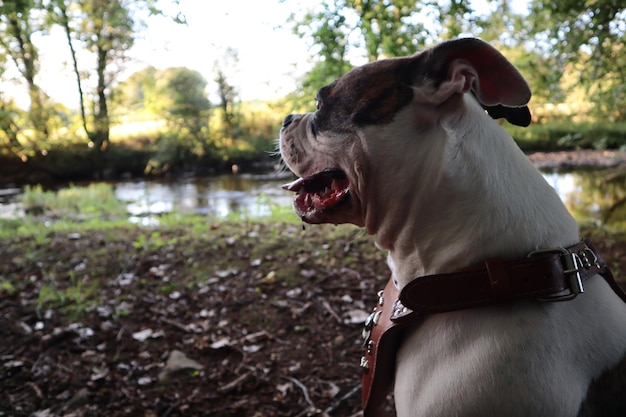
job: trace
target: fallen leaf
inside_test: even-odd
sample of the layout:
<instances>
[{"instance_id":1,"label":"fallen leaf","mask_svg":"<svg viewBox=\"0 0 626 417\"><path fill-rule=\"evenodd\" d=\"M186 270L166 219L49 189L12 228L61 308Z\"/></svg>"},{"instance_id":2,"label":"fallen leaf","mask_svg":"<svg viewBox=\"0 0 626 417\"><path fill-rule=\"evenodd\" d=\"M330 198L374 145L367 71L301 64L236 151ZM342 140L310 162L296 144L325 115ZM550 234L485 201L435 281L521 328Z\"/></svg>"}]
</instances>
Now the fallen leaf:
<instances>
[{"instance_id":1,"label":"fallen leaf","mask_svg":"<svg viewBox=\"0 0 626 417\"><path fill-rule=\"evenodd\" d=\"M174 374L184 370L203 370L203 365L196 361L187 357L184 353L178 350L174 350L170 352L167 362L165 366L161 371L158 376L159 381L164 381L170 378Z\"/></svg>"},{"instance_id":2,"label":"fallen leaf","mask_svg":"<svg viewBox=\"0 0 626 417\"><path fill-rule=\"evenodd\" d=\"M243 351L249 353L255 353L261 350L264 347L261 345L251 345L247 346L243 346Z\"/></svg>"},{"instance_id":3,"label":"fallen leaf","mask_svg":"<svg viewBox=\"0 0 626 417\"><path fill-rule=\"evenodd\" d=\"M142 342L146 340L152 336L153 332L153 330L149 328L147 328L132 334L132 338L138 341Z\"/></svg>"},{"instance_id":4,"label":"fallen leaf","mask_svg":"<svg viewBox=\"0 0 626 417\"><path fill-rule=\"evenodd\" d=\"M347 317L344 321L347 324L363 324L366 320L369 315L367 311L359 309L355 309L347 311L344 315Z\"/></svg>"},{"instance_id":5,"label":"fallen leaf","mask_svg":"<svg viewBox=\"0 0 626 417\"><path fill-rule=\"evenodd\" d=\"M287 383L275 385L277 390L282 395L280 396L285 397L289 391L293 388L293 383L291 382L285 382Z\"/></svg>"},{"instance_id":6,"label":"fallen leaf","mask_svg":"<svg viewBox=\"0 0 626 417\"><path fill-rule=\"evenodd\" d=\"M214 342L210 345L208 346L212 349L220 349L222 348L230 345L230 340L227 338L223 338Z\"/></svg>"},{"instance_id":7,"label":"fallen leaf","mask_svg":"<svg viewBox=\"0 0 626 417\"><path fill-rule=\"evenodd\" d=\"M153 381L151 377L149 376L143 376L145 377L141 377L137 380L137 384L141 386L143 386L150 385Z\"/></svg>"},{"instance_id":8,"label":"fallen leaf","mask_svg":"<svg viewBox=\"0 0 626 417\"><path fill-rule=\"evenodd\" d=\"M259 283L266 284L274 284L276 281L276 276L275 271L270 271L267 275L259 280Z\"/></svg>"}]
</instances>

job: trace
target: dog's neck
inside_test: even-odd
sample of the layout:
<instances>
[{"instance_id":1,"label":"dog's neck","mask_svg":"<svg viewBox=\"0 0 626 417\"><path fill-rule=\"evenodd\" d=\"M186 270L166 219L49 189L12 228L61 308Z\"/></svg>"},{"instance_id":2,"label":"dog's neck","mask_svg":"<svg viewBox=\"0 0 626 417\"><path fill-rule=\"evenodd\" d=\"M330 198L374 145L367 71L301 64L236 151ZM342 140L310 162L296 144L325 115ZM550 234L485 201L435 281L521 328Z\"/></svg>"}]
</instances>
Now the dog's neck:
<instances>
[{"instance_id":1,"label":"dog's neck","mask_svg":"<svg viewBox=\"0 0 626 417\"><path fill-rule=\"evenodd\" d=\"M571 245L578 241L578 226L557 195L505 131L487 115L474 99L466 95L460 111L439 122L436 129L442 142L427 152L444 152L442 157L433 156L432 161L443 160L443 166L415 166L414 178L421 185L418 192L402 196L392 210L377 220L376 242L379 247L389 250L389 262L392 272L400 287L419 276L451 271L495 257L510 259L518 258L537 248ZM517 219L515 224L510 223L507 219ZM454 159L456 163L445 163Z\"/></svg>"}]
</instances>

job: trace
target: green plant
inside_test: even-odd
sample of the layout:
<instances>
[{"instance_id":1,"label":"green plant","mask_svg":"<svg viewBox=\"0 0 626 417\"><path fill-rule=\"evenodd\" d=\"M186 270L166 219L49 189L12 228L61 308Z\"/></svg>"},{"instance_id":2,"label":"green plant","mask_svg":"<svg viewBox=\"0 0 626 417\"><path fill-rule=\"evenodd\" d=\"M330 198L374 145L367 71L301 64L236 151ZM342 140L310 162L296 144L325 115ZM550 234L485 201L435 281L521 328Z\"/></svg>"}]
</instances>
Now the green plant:
<instances>
[{"instance_id":1,"label":"green plant","mask_svg":"<svg viewBox=\"0 0 626 417\"><path fill-rule=\"evenodd\" d=\"M94 280L77 278L74 271L69 271L67 286L63 289L54 274L47 274L38 294L37 305L38 309L51 308L58 308L65 314L71 317L77 317L83 315L90 307L94 303L94 299L97 292L96 284Z\"/></svg>"},{"instance_id":2,"label":"green plant","mask_svg":"<svg viewBox=\"0 0 626 417\"><path fill-rule=\"evenodd\" d=\"M124 204L117 199L112 186L105 183L95 183L84 187L71 185L70 187L61 189L55 192L44 190L40 185L26 186L20 200L26 213L37 216L44 216L54 218L65 218L69 217L83 220L91 218L113 218L124 216L126 212Z\"/></svg>"},{"instance_id":3,"label":"green plant","mask_svg":"<svg viewBox=\"0 0 626 417\"><path fill-rule=\"evenodd\" d=\"M133 242L133 247L144 252L149 251L157 251L164 247L167 244L176 244L177 240L176 238L170 239L166 239L162 237L160 231L152 231L148 237L146 234L140 234Z\"/></svg>"},{"instance_id":4,"label":"green plant","mask_svg":"<svg viewBox=\"0 0 626 417\"><path fill-rule=\"evenodd\" d=\"M11 295L15 293L16 289L14 285L10 282L9 281L5 281L1 276L0 278L0 294L6 293L7 294Z\"/></svg>"}]
</instances>

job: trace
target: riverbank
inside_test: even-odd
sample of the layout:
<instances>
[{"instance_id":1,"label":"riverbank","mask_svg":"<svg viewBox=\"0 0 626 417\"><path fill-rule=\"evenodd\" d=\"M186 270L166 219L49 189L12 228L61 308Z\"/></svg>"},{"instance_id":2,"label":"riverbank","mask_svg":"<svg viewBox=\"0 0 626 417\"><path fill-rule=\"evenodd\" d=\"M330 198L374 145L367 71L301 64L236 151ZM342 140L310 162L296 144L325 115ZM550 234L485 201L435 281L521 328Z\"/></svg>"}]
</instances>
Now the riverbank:
<instances>
[{"instance_id":1,"label":"riverbank","mask_svg":"<svg viewBox=\"0 0 626 417\"><path fill-rule=\"evenodd\" d=\"M573 150L569 151L539 152L526 153L531 161L538 169L549 170L555 170L581 168L612 168L626 163L626 151L614 150Z\"/></svg>"},{"instance_id":2,"label":"riverbank","mask_svg":"<svg viewBox=\"0 0 626 417\"><path fill-rule=\"evenodd\" d=\"M101 174L94 177L86 167L82 170L71 170L64 172L60 166L55 170L44 169L45 164L41 161L34 159L24 163L14 158L10 159L0 158L0 189L12 188L32 184L52 185L61 183L82 182L101 180L117 181L121 180L143 178L148 179L168 177L168 178L216 175L235 172L268 172L281 164L278 157L266 155L262 157L229 161L223 161L208 163L198 166L180 167L158 174L145 174L141 164L144 159L131 155L126 158L135 162L132 168L125 169L120 167L104 170ZM581 168L609 168L626 163L626 151L614 150L600 150L584 149L582 150L567 150L546 152L535 151L526 153L535 166L540 169L547 170L555 170Z\"/></svg>"}]
</instances>

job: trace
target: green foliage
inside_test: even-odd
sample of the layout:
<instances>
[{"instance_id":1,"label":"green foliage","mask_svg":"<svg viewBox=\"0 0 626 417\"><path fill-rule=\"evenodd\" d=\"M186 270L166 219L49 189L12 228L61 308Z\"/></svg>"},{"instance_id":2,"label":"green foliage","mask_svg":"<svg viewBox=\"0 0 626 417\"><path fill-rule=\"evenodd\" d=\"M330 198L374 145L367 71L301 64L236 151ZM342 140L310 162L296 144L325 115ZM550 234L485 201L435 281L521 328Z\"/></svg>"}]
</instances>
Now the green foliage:
<instances>
[{"instance_id":1,"label":"green foliage","mask_svg":"<svg viewBox=\"0 0 626 417\"><path fill-rule=\"evenodd\" d=\"M31 106L23 113L14 111L13 104L0 95L0 146L24 160L39 152L45 153L49 143L63 136L71 138L72 133L66 130L69 120L68 112L51 101L37 83L39 71L39 51L33 40L38 36L46 36L53 27L60 27L65 33L67 46L71 59L71 67L77 82L76 96L80 105L81 126L83 134L72 138L86 140L94 151L90 158L93 171L104 169L98 154L108 148L110 127L109 104L109 87L123 67L126 52L133 46L136 33L141 29L141 17L147 10L150 15L162 14L157 7L155 0L49 0L22 0L0 2L0 76L10 62L17 70L22 82L26 85ZM85 90L86 85L94 85L93 94ZM182 23L185 18L177 14L174 20ZM90 53L93 59L84 58Z\"/></svg>"},{"instance_id":2,"label":"green foliage","mask_svg":"<svg viewBox=\"0 0 626 417\"><path fill-rule=\"evenodd\" d=\"M177 243L177 239L173 239L167 240L163 237L159 231L152 231L149 236L143 233L139 235L135 241L133 241L133 247L138 250L145 252L155 252L161 249L167 244L171 244L173 245Z\"/></svg>"},{"instance_id":3,"label":"green foliage","mask_svg":"<svg viewBox=\"0 0 626 417\"><path fill-rule=\"evenodd\" d=\"M586 90L589 100L595 104L596 115L611 120L626 120L626 85L624 78L623 69L626 65L625 45L626 41L626 4L609 0L600 0L592 2L585 2L570 0L556 2L548 0L532 0L529 18L535 38L535 47L552 60L552 69L563 69L570 63L569 69L579 75L575 85L583 86Z\"/></svg>"},{"instance_id":4,"label":"green foliage","mask_svg":"<svg viewBox=\"0 0 626 417\"><path fill-rule=\"evenodd\" d=\"M147 100L151 105L151 110L157 115L162 115L178 124L178 118L197 118L201 116L203 112L209 109L209 102L205 92L207 82L199 72L182 67L176 67L158 71L154 76L155 84Z\"/></svg>"},{"instance_id":5,"label":"green foliage","mask_svg":"<svg viewBox=\"0 0 626 417\"><path fill-rule=\"evenodd\" d=\"M352 52L359 49L364 51L365 58L371 61L383 56L395 56L412 54L425 43L427 31L415 18L420 8L420 2L415 0L397 0L384 2L375 0L347 0L333 1L325 0L316 9L300 16L294 14L291 19L295 33L301 37L310 39L312 56L317 56L315 65L302 82L302 86L293 98L299 107L312 100L315 91L338 77L353 67L348 57Z\"/></svg>"},{"instance_id":6,"label":"green foliage","mask_svg":"<svg viewBox=\"0 0 626 417\"><path fill-rule=\"evenodd\" d=\"M72 186L55 191L44 191L40 185L26 186L20 200L26 212L36 215L41 215L52 218L73 218L77 219L100 218L116 218L126 214L125 206L115 197L113 189L109 184L101 183L95 183L85 187Z\"/></svg>"},{"instance_id":7,"label":"green foliage","mask_svg":"<svg viewBox=\"0 0 626 417\"><path fill-rule=\"evenodd\" d=\"M154 104L159 98L154 87L156 83L157 75L157 68L150 66L143 69L132 74L125 80L120 82L112 88L111 95L113 105L112 114L123 120L123 116L128 114L128 112L139 112L143 110L149 110L153 115L158 113L158 110L154 108Z\"/></svg>"},{"instance_id":8,"label":"green foliage","mask_svg":"<svg viewBox=\"0 0 626 417\"><path fill-rule=\"evenodd\" d=\"M38 309L43 310L49 308L57 308L70 318L74 318L83 315L96 301L96 296L98 289L98 283L88 277L80 278L77 277L75 271L69 270L69 279L63 280L68 282L62 286L57 281L55 274L46 274L43 278L44 282L40 288L37 301L37 305Z\"/></svg>"},{"instance_id":9,"label":"green foliage","mask_svg":"<svg viewBox=\"0 0 626 417\"><path fill-rule=\"evenodd\" d=\"M46 30L47 26L43 19L40 10L41 4L32 0L19 0L21 1L0 2L0 55L10 57L27 89L30 105L29 109L25 112L28 116L25 123L21 126L15 123L11 125L7 136L11 143L11 147L21 156L21 144L17 137L20 130L28 130L28 139L36 143L47 141L51 127L48 123L53 116L52 110L48 106L49 100L38 84L37 78L40 71L39 52L33 41L37 33Z\"/></svg>"},{"instance_id":10,"label":"green foliage","mask_svg":"<svg viewBox=\"0 0 626 417\"><path fill-rule=\"evenodd\" d=\"M214 138L209 137L209 127L210 105L205 91L207 82L201 74L196 71L181 67L157 70L151 66L132 75L114 89L115 102L118 106L115 114L121 125L133 122L133 117L140 120L164 121L166 126L156 132L154 151L144 169L145 173L160 174L174 167L197 163L203 159L217 158Z\"/></svg>"},{"instance_id":11,"label":"green foliage","mask_svg":"<svg viewBox=\"0 0 626 417\"><path fill-rule=\"evenodd\" d=\"M395 56L411 54L416 51L419 45L423 45L426 39L426 31L424 25L415 19L423 4L416 0L397 0L389 1L367 0L342 0L340 1L323 1L315 11L306 14L300 18L293 16L294 31L303 37L310 37L323 60L342 66L351 47L360 47L364 49L367 59L371 61L383 56Z\"/></svg>"},{"instance_id":12,"label":"green foliage","mask_svg":"<svg viewBox=\"0 0 626 417\"><path fill-rule=\"evenodd\" d=\"M521 148L526 151L546 151L588 149L626 149L626 123L601 124L597 123L583 123L573 124L565 120L564 122L541 123L532 124L526 128L505 124L505 128L513 137Z\"/></svg>"}]
</instances>

